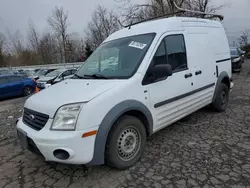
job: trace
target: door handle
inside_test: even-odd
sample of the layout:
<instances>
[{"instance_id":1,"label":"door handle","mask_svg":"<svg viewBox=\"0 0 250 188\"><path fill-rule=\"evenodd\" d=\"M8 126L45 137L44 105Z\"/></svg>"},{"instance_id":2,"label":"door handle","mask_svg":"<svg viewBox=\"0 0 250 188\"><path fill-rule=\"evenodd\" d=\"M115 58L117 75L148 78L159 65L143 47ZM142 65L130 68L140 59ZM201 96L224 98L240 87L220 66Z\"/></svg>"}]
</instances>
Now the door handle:
<instances>
[{"instance_id":1,"label":"door handle","mask_svg":"<svg viewBox=\"0 0 250 188\"><path fill-rule=\"evenodd\" d=\"M201 70L198 71L197 72L196 70L195 75L199 75L203 73L202 72Z\"/></svg>"},{"instance_id":2,"label":"door handle","mask_svg":"<svg viewBox=\"0 0 250 188\"><path fill-rule=\"evenodd\" d=\"M186 74L185 77L186 79L193 76L192 73L188 73L190 74Z\"/></svg>"}]
</instances>

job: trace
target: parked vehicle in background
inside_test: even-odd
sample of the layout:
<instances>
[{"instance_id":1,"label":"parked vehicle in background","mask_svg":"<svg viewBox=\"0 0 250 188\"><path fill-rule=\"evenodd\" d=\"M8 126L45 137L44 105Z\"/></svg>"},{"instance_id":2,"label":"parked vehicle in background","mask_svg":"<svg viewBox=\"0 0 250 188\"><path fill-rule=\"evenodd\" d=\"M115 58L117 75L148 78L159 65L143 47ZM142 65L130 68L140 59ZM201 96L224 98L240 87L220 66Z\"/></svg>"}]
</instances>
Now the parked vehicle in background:
<instances>
[{"instance_id":1,"label":"parked vehicle in background","mask_svg":"<svg viewBox=\"0 0 250 188\"><path fill-rule=\"evenodd\" d=\"M250 59L250 52L248 52L246 56L247 56L248 59Z\"/></svg>"},{"instance_id":2,"label":"parked vehicle in background","mask_svg":"<svg viewBox=\"0 0 250 188\"><path fill-rule=\"evenodd\" d=\"M242 61L243 64L245 60L245 51L241 50L241 48L237 48L241 57Z\"/></svg>"},{"instance_id":3,"label":"parked vehicle in background","mask_svg":"<svg viewBox=\"0 0 250 188\"><path fill-rule=\"evenodd\" d=\"M10 97L12 96L16 96L20 95L27 96L33 93L35 90L37 84L36 83L33 79L27 78L21 77L23 76L13 75L3 75L5 76L0 76L0 98Z\"/></svg>"},{"instance_id":4,"label":"parked vehicle in background","mask_svg":"<svg viewBox=\"0 0 250 188\"><path fill-rule=\"evenodd\" d=\"M21 145L30 150L34 148L48 161L54 161L63 163L96 165L105 164L120 169L124 169L132 166L140 160L146 146L147 137L173 123L210 104L218 113L227 110L229 99L229 92L233 88L230 53L228 42L223 26L218 21L197 18L171 17L133 25L116 32L109 36L87 60L75 74L74 78L57 84L29 98L24 105L24 114L17 124L18 133ZM58 70L46 75L50 78L45 79L43 83L50 83L63 72ZM29 116L34 116L34 120L30 120ZM39 124L35 119L40 118Z\"/></svg>"},{"instance_id":5,"label":"parked vehicle in background","mask_svg":"<svg viewBox=\"0 0 250 188\"><path fill-rule=\"evenodd\" d=\"M49 73L37 80L37 84L39 89L41 90L51 86L52 85L61 81L74 74L77 71L74 69L58 69L56 70L55 70Z\"/></svg>"},{"instance_id":6,"label":"parked vehicle in background","mask_svg":"<svg viewBox=\"0 0 250 188\"><path fill-rule=\"evenodd\" d=\"M231 59L232 63L232 71L235 72L240 72L242 67L243 59L241 55L240 54L239 50L236 48L230 48Z\"/></svg>"},{"instance_id":7,"label":"parked vehicle in background","mask_svg":"<svg viewBox=\"0 0 250 188\"><path fill-rule=\"evenodd\" d=\"M4 70L0 70L0 75L12 75L16 74L12 71L3 69Z\"/></svg>"},{"instance_id":8,"label":"parked vehicle in background","mask_svg":"<svg viewBox=\"0 0 250 188\"><path fill-rule=\"evenodd\" d=\"M75 69L69 69L65 71L59 76L54 80L54 84L62 81L68 79L72 78L75 73L77 70Z\"/></svg>"},{"instance_id":9,"label":"parked vehicle in background","mask_svg":"<svg viewBox=\"0 0 250 188\"><path fill-rule=\"evenodd\" d=\"M41 77L44 76L53 71L57 69L39 69L38 71L34 73L31 77L32 78L36 80L37 80Z\"/></svg>"},{"instance_id":10,"label":"parked vehicle in background","mask_svg":"<svg viewBox=\"0 0 250 188\"><path fill-rule=\"evenodd\" d=\"M34 75L35 71L34 73L34 70L24 70L24 74L25 73L27 77L32 77L30 76Z\"/></svg>"},{"instance_id":11,"label":"parked vehicle in background","mask_svg":"<svg viewBox=\"0 0 250 188\"><path fill-rule=\"evenodd\" d=\"M39 67L38 69L34 69L34 71L35 73L39 71L40 69Z\"/></svg>"}]
</instances>

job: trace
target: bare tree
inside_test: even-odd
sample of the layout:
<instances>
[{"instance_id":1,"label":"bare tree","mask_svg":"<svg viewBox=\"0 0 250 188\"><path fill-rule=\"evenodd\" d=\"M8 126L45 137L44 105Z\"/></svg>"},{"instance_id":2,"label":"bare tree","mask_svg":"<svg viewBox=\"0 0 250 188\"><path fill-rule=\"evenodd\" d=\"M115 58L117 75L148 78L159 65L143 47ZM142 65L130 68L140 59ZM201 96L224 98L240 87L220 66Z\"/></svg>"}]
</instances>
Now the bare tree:
<instances>
[{"instance_id":1,"label":"bare tree","mask_svg":"<svg viewBox=\"0 0 250 188\"><path fill-rule=\"evenodd\" d=\"M5 41L5 37L3 33L0 33L0 52L2 55L4 46Z\"/></svg>"},{"instance_id":2,"label":"bare tree","mask_svg":"<svg viewBox=\"0 0 250 188\"><path fill-rule=\"evenodd\" d=\"M11 52L15 55L18 55L24 50L24 46L23 37L20 31L18 30L14 33L11 32L11 30L7 29L8 36L9 40L10 48Z\"/></svg>"},{"instance_id":3,"label":"bare tree","mask_svg":"<svg viewBox=\"0 0 250 188\"><path fill-rule=\"evenodd\" d=\"M204 12L214 13L219 10L223 8L226 4L227 3L224 3L218 6L213 6L212 4L212 0L150 0L144 4L134 4L133 5L132 0L114 0L122 4L121 10L122 9L123 10L123 14L122 15L126 23L144 20L146 19L153 18L161 16L172 13L177 13L178 11L175 6L174 3L176 3L179 7L186 8L193 10ZM191 14L187 14L183 13L182 15L188 16L192 16ZM203 17L205 16L200 16Z\"/></svg>"},{"instance_id":4,"label":"bare tree","mask_svg":"<svg viewBox=\"0 0 250 188\"><path fill-rule=\"evenodd\" d=\"M58 51L57 40L55 36L54 36L50 33L44 33L39 42L39 51L41 56L42 62L47 63L55 63L59 62L59 56L60 56Z\"/></svg>"},{"instance_id":5,"label":"bare tree","mask_svg":"<svg viewBox=\"0 0 250 188\"><path fill-rule=\"evenodd\" d=\"M244 47L248 45L249 43L249 41L250 37L249 39L250 35L250 29L248 29L244 31L238 40L240 45L240 46Z\"/></svg>"},{"instance_id":6,"label":"bare tree","mask_svg":"<svg viewBox=\"0 0 250 188\"><path fill-rule=\"evenodd\" d=\"M53 11L52 12L52 16L48 18L48 22L51 27L58 36L61 41L60 40L60 45L63 56L63 59L65 63L67 59L66 54L66 44L68 35L67 30L69 25L68 20L68 13L64 11L65 10L61 7L62 8L55 7Z\"/></svg>"},{"instance_id":7,"label":"bare tree","mask_svg":"<svg viewBox=\"0 0 250 188\"><path fill-rule=\"evenodd\" d=\"M92 49L94 49L98 47L108 36L114 32L119 29L119 25L117 17L114 13L115 12L110 11L107 9L99 5L92 15L92 18L90 22L89 22L85 31L86 35L86 42L91 45Z\"/></svg>"},{"instance_id":8,"label":"bare tree","mask_svg":"<svg viewBox=\"0 0 250 188\"><path fill-rule=\"evenodd\" d=\"M0 66L3 66L4 64L4 48L5 38L4 34L0 33Z\"/></svg>"},{"instance_id":9,"label":"bare tree","mask_svg":"<svg viewBox=\"0 0 250 188\"><path fill-rule=\"evenodd\" d=\"M29 20L28 30L28 34L27 36L29 43L30 48L34 51L34 52L39 53L39 36L37 31L35 25L32 20Z\"/></svg>"}]
</instances>

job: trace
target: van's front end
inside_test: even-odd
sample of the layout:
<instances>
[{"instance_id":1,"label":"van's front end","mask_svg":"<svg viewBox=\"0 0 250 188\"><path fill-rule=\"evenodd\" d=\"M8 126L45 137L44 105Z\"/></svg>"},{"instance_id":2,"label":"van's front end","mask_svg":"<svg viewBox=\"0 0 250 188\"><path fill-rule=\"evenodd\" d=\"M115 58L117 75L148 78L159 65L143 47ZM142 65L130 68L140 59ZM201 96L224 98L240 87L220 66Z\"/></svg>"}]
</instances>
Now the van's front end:
<instances>
[{"instance_id":1,"label":"van's front end","mask_svg":"<svg viewBox=\"0 0 250 188\"><path fill-rule=\"evenodd\" d=\"M143 78L143 74L137 72L137 71L153 41L155 33L147 34L135 35L108 41L103 43L90 57L75 74L73 78L59 83L30 97L26 102L24 106L23 115L17 123L17 131L20 142L23 147L44 157L46 161L52 161L73 164L99 164L104 163L104 152L100 155L95 153L105 149L106 138L112 122L108 123L112 118L105 118L110 111L114 110L112 114L115 118L117 111L113 108L117 105L122 103L124 108L129 106L122 102L134 99L134 101L146 100L140 96L145 94L141 86L141 82ZM102 159L97 162L92 163L94 156ZM98 144L104 144L104 147L99 147ZM118 107L121 111L121 105ZM130 90L128 96L128 88Z\"/></svg>"},{"instance_id":2,"label":"van's front end","mask_svg":"<svg viewBox=\"0 0 250 188\"><path fill-rule=\"evenodd\" d=\"M85 89L86 89L87 84L82 84L77 80L72 80L65 83L48 88L48 92L42 91L29 98L25 104L23 112L23 115L17 123L17 132L22 146L27 149L44 157L46 161L53 161L74 164L85 164L92 160L96 133L99 126L88 123L87 125L82 126L82 123L85 123L89 119L85 107L90 100L105 91L112 88L115 83L106 85L106 88L91 83L93 91L86 95L79 93ZM84 89L80 91L73 87L81 87L81 84ZM94 89L92 85L100 89ZM63 94L58 93L63 90ZM91 93L92 96L88 95ZM83 121L82 119L87 119Z\"/></svg>"}]
</instances>

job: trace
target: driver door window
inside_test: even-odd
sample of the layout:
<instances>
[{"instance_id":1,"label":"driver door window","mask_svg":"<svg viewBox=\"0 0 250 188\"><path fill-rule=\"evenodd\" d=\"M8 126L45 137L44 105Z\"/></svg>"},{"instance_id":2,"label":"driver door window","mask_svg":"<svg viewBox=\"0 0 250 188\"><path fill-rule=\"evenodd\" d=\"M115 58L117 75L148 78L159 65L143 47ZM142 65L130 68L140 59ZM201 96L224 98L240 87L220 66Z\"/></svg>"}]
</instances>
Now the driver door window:
<instances>
[{"instance_id":1,"label":"driver door window","mask_svg":"<svg viewBox=\"0 0 250 188\"><path fill-rule=\"evenodd\" d=\"M173 35L165 37L165 44L167 53L168 63L171 65L173 73L176 72L177 72L188 69L187 68L187 64L186 49L183 35Z\"/></svg>"}]
</instances>

